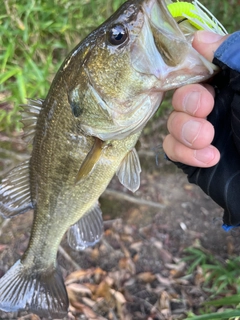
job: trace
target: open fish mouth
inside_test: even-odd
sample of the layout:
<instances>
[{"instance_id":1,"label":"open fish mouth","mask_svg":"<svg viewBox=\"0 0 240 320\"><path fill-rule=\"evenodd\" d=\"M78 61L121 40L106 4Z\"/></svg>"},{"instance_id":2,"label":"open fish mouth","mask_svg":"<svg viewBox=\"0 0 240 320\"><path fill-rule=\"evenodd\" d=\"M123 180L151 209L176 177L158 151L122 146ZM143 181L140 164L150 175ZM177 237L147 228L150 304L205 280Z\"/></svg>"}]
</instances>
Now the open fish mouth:
<instances>
[{"instance_id":1,"label":"open fish mouth","mask_svg":"<svg viewBox=\"0 0 240 320\"><path fill-rule=\"evenodd\" d=\"M115 54L114 67L115 73L121 75L125 72L130 76L124 79L127 85L123 84L113 98L106 88L111 87L111 82L107 83L105 87L97 85L92 76L89 87L89 94L97 101L100 111L111 121L102 121L100 126L97 120L89 126L89 121L80 125L87 134L97 137L103 141L124 139L131 134L141 132L144 127L160 106L165 92L187 84L201 82L211 77L218 69L215 65L208 61L192 47L191 36L196 29L192 28L189 34L180 22L180 25L170 13L165 0L132 0L125 3L121 14L117 21L112 22L110 30L106 28L106 35L113 34L119 30L116 26L120 26L125 32L119 36L129 35L128 40L116 47L110 47L111 55ZM109 49L109 40L104 47ZM119 60L125 67L120 67ZM120 60L124 56L124 62Z\"/></svg>"},{"instance_id":2,"label":"open fish mouth","mask_svg":"<svg viewBox=\"0 0 240 320\"><path fill-rule=\"evenodd\" d=\"M154 75L157 79L161 81L161 90L164 91L171 89L190 83L202 81L212 76L212 74L218 70L216 66L207 60L192 48L190 36L185 34L181 27L170 14L165 1L157 0L147 0L142 2L142 9L144 12L144 24L141 33L132 48L132 66L138 71L145 74Z\"/></svg>"}]
</instances>

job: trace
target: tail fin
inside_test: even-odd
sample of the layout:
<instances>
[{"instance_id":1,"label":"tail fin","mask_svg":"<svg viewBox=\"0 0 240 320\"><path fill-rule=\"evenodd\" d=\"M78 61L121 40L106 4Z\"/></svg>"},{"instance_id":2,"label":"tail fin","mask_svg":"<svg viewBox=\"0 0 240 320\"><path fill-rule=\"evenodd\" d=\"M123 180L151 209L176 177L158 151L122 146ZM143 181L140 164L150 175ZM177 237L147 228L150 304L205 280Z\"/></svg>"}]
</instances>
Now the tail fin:
<instances>
[{"instance_id":1,"label":"tail fin","mask_svg":"<svg viewBox=\"0 0 240 320\"><path fill-rule=\"evenodd\" d=\"M34 271L30 271L19 259L4 276L0 280L0 309L7 312L24 311L30 311L42 317L50 317L51 319L58 318L62 318L67 315L68 305L68 299L62 276L60 270L51 268L51 270L42 273Z\"/></svg>"}]
</instances>

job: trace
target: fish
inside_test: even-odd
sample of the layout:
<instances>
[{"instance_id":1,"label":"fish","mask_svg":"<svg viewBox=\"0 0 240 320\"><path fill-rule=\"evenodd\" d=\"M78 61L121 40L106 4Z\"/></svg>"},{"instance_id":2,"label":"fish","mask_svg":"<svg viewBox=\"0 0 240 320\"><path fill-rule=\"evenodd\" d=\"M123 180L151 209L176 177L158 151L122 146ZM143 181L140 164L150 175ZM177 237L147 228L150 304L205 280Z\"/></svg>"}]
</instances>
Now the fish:
<instances>
[{"instance_id":1,"label":"fish","mask_svg":"<svg viewBox=\"0 0 240 320\"><path fill-rule=\"evenodd\" d=\"M103 230L102 212L98 200L115 174L126 188L134 192L139 188L141 168L139 158L135 147L144 127L155 113L164 97L164 92L186 84L203 81L213 76L218 69L193 49L191 42L191 35L181 29L181 25L171 15L164 0L128 0L113 15L76 46L65 59L54 79L45 99L30 100L23 108L24 139L32 144L32 152L29 159L16 167L3 179L0 188L0 212L3 217L10 218L30 210L34 210L34 219L28 246L23 255L0 280L0 309L6 312L25 311L31 312L43 317L62 318L67 315L69 302L61 271L57 263L57 255L59 244L67 231L70 247L80 250L95 244L100 240Z\"/></svg>"}]
</instances>

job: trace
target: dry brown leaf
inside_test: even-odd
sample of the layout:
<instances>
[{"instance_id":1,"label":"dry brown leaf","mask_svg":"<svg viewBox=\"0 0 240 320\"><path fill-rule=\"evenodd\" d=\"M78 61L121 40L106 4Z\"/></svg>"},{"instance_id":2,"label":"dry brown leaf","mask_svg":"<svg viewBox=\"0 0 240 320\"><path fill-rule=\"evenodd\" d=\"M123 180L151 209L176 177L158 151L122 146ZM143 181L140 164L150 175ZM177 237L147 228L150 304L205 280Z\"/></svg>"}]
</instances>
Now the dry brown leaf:
<instances>
[{"instance_id":1,"label":"dry brown leaf","mask_svg":"<svg viewBox=\"0 0 240 320\"><path fill-rule=\"evenodd\" d=\"M98 247L96 247L91 250L91 254L90 254L92 259L94 260L98 260L100 255L100 251L99 251Z\"/></svg>"},{"instance_id":2,"label":"dry brown leaf","mask_svg":"<svg viewBox=\"0 0 240 320\"><path fill-rule=\"evenodd\" d=\"M128 225L124 225L123 229L125 234L127 235L131 235L135 232L133 232L133 228L132 227Z\"/></svg>"},{"instance_id":3,"label":"dry brown leaf","mask_svg":"<svg viewBox=\"0 0 240 320\"><path fill-rule=\"evenodd\" d=\"M29 314L31 315L26 315L18 318L18 320L30 320L28 319L33 320L40 320L40 317L35 314Z\"/></svg>"},{"instance_id":4,"label":"dry brown leaf","mask_svg":"<svg viewBox=\"0 0 240 320\"><path fill-rule=\"evenodd\" d=\"M123 253L126 258L130 258L131 256L130 252L128 250L122 242L118 243L120 244L121 249Z\"/></svg>"},{"instance_id":5,"label":"dry brown leaf","mask_svg":"<svg viewBox=\"0 0 240 320\"><path fill-rule=\"evenodd\" d=\"M127 234L122 234L120 237L121 241L132 243L133 241L133 240L132 236L131 236Z\"/></svg>"},{"instance_id":6,"label":"dry brown leaf","mask_svg":"<svg viewBox=\"0 0 240 320\"><path fill-rule=\"evenodd\" d=\"M130 248L137 251L138 253L143 245L143 242L141 241L137 242L136 242L130 245Z\"/></svg>"},{"instance_id":7,"label":"dry brown leaf","mask_svg":"<svg viewBox=\"0 0 240 320\"><path fill-rule=\"evenodd\" d=\"M119 267L120 269L124 269L128 271L132 274L135 274L136 272L135 264L132 260L132 259L125 257L124 257L119 260Z\"/></svg>"},{"instance_id":8,"label":"dry brown leaf","mask_svg":"<svg viewBox=\"0 0 240 320\"><path fill-rule=\"evenodd\" d=\"M67 289L69 288L67 286L66 288L68 295L68 297L71 304L72 302L73 300L73 302L77 300L76 294L72 291Z\"/></svg>"},{"instance_id":9,"label":"dry brown leaf","mask_svg":"<svg viewBox=\"0 0 240 320\"><path fill-rule=\"evenodd\" d=\"M136 263L140 258L139 254L135 254L133 258L133 262Z\"/></svg>"},{"instance_id":10,"label":"dry brown leaf","mask_svg":"<svg viewBox=\"0 0 240 320\"><path fill-rule=\"evenodd\" d=\"M169 278L162 277L160 274L155 274L156 277L160 284L162 284L166 286L171 286L172 282Z\"/></svg>"},{"instance_id":11,"label":"dry brown leaf","mask_svg":"<svg viewBox=\"0 0 240 320\"><path fill-rule=\"evenodd\" d=\"M66 287L68 292L70 291L74 292L74 293L82 296L91 295L92 293L90 289L84 285L76 283L71 283L73 284L70 284Z\"/></svg>"},{"instance_id":12,"label":"dry brown leaf","mask_svg":"<svg viewBox=\"0 0 240 320\"><path fill-rule=\"evenodd\" d=\"M160 296L159 300L158 304L159 302L159 308L161 311L162 312L164 310L170 310L170 299L169 294L165 291L163 291Z\"/></svg>"},{"instance_id":13,"label":"dry brown leaf","mask_svg":"<svg viewBox=\"0 0 240 320\"><path fill-rule=\"evenodd\" d=\"M118 264L120 269L126 269L127 267L128 262L128 258L124 257L120 259Z\"/></svg>"},{"instance_id":14,"label":"dry brown leaf","mask_svg":"<svg viewBox=\"0 0 240 320\"><path fill-rule=\"evenodd\" d=\"M149 283L155 280L156 278L156 276L150 272L142 272L143 273L139 273L137 276L137 280L138 279L144 282Z\"/></svg>"},{"instance_id":15,"label":"dry brown leaf","mask_svg":"<svg viewBox=\"0 0 240 320\"><path fill-rule=\"evenodd\" d=\"M121 304L122 304L126 303L126 300L122 293L113 289L110 289L111 294L112 294L117 301L118 302Z\"/></svg>"},{"instance_id":16,"label":"dry brown leaf","mask_svg":"<svg viewBox=\"0 0 240 320\"><path fill-rule=\"evenodd\" d=\"M159 250L160 256L161 258L164 263L168 263L172 262L172 254L168 251L162 248Z\"/></svg>"},{"instance_id":17,"label":"dry brown leaf","mask_svg":"<svg viewBox=\"0 0 240 320\"><path fill-rule=\"evenodd\" d=\"M89 298L85 297L83 297L82 300L83 303L91 308L93 308L96 303L96 302Z\"/></svg>"},{"instance_id":18,"label":"dry brown leaf","mask_svg":"<svg viewBox=\"0 0 240 320\"><path fill-rule=\"evenodd\" d=\"M169 269L171 269L170 272L170 273L173 278L177 278L182 277L185 273L186 264L184 262L180 262L176 264L174 264L166 263L165 266L166 267Z\"/></svg>"},{"instance_id":19,"label":"dry brown leaf","mask_svg":"<svg viewBox=\"0 0 240 320\"><path fill-rule=\"evenodd\" d=\"M84 304L80 303L81 302L74 300L70 300L69 298L70 304L74 309L76 313L77 312L83 313L83 308L85 307Z\"/></svg>"},{"instance_id":20,"label":"dry brown leaf","mask_svg":"<svg viewBox=\"0 0 240 320\"><path fill-rule=\"evenodd\" d=\"M113 235L113 231L111 229L107 229L104 233L104 234L107 238L107 236L112 236Z\"/></svg>"},{"instance_id":21,"label":"dry brown leaf","mask_svg":"<svg viewBox=\"0 0 240 320\"><path fill-rule=\"evenodd\" d=\"M97 283L99 283L106 274L106 271L103 270L99 267L97 267L94 271L94 281Z\"/></svg>"},{"instance_id":22,"label":"dry brown leaf","mask_svg":"<svg viewBox=\"0 0 240 320\"><path fill-rule=\"evenodd\" d=\"M103 297L108 300L109 299L111 298L110 288L107 282L106 281L102 281L98 286L96 292L95 291L95 296L96 298L101 297Z\"/></svg>"},{"instance_id":23,"label":"dry brown leaf","mask_svg":"<svg viewBox=\"0 0 240 320\"><path fill-rule=\"evenodd\" d=\"M68 312L68 320L76 320L76 317L71 313L73 312ZM75 309L75 311L76 311L76 310Z\"/></svg>"},{"instance_id":24,"label":"dry brown leaf","mask_svg":"<svg viewBox=\"0 0 240 320\"><path fill-rule=\"evenodd\" d=\"M172 320L173 319L171 315L171 313L169 309L163 309L165 310L161 310L161 314L164 316L164 320Z\"/></svg>"},{"instance_id":25,"label":"dry brown leaf","mask_svg":"<svg viewBox=\"0 0 240 320\"><path fill-rule=\"evenodd\" d=\"M87 279L91 277L94 271L94 269L88 269L84 270L78 270L74 272L73 272L66 278L65 283L67 285L73 282L76 282L87 278Z\"/></svg>"},{"instance_id":26,"label":"dry brown leaf","mask_svg":"<svg viewBox=\"0 0 240 320\"><path fill-rule=\"evenodd\" d=\"M98 319L98 317L96 313L92 310L92 308L87 307L89 306L81 305L84 307L82 307L84 315L86 316L88 320L93 320L94 318L94 320Z\"/></svg>"},{"instance_id":27,"label":"dry brown leaf","mask_svg":"<svg viewBox=\"0 0 240 320\"><path fill-rule=\"evenodd\" d=\"M112 278L114 277L112 277L109 275L104 278L104 279L108 284L111 288L114 284L115 279ZM119 279L119 278L120 277L116 278Z\"/></svg>"},{"instance_id":28,"label":"dry brown leaf","mask_svg":"<svg viewBox=\"0 0 240 320\"><path fill-rule=\"evenodd\" d=\"M204 276L202 268L199 266L197 266L196 272L194 278L194 284L199 287L205 280L205 276Z\"/></svg>"}]
</instances>

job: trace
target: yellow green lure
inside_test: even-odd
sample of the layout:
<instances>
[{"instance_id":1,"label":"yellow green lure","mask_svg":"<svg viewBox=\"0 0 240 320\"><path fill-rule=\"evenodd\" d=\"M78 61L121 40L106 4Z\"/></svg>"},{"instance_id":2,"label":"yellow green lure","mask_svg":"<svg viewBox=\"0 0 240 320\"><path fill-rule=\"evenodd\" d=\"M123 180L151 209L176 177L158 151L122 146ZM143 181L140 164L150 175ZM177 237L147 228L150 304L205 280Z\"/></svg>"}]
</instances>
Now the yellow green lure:
<instances>
[{"instance_id":1,"label":"yellow green lure","mask_svg":"<svg viewBox=\"0 0 240 320\"><path fill-rule=\"evenodd\" d=\"M227 34L226 30L220 22L214 17L212 13L197 0L194 0L192 3L179 1L172 3L168 4L168 9L171 14L174 18L179 17L183 17L187 19L196 29L202 30L206 30L214 32L223 35Z\"/></svg>"}]
</instances>

